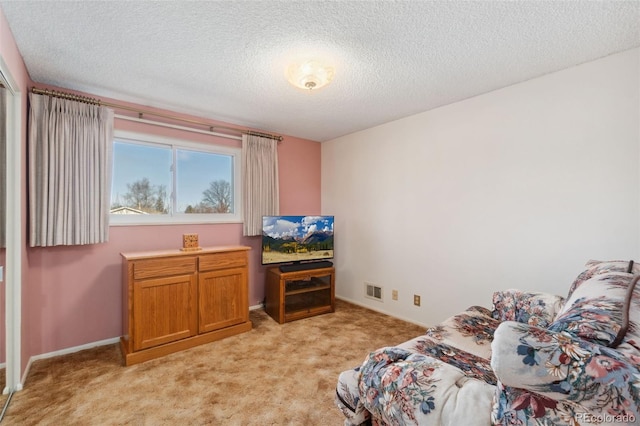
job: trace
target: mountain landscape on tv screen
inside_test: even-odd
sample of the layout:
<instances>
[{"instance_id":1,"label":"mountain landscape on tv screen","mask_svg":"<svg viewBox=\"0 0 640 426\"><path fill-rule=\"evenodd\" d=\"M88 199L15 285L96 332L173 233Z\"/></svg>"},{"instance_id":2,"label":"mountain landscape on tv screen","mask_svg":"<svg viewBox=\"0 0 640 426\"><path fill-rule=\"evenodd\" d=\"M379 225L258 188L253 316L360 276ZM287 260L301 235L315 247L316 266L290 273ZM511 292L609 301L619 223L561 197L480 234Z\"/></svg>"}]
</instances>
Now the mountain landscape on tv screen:
<instances>
[{"instance_id":1,"label":"mountain landscape on tv screen","mask_svg":"<svg viewBox=\"0 0 640 426\"><path fill-rule=\"evenodd\" d=\"M262 242L263 264L272 263L303 261L307 261L333 258L334 238L331 222L331 228L317 229L304 231L304 227L291 227L290 232L283 235L273 234L263 231ZM286 221L286 219L278 219L281 221Z\"/></svg>"},{"instance_id":2,"label":"mountain landscape on tv screen","mask_svg":"<svg viewBox=\"0 0 640 426\"><path fill-rule=\"evenodd\" d=\"M327 250L333 250L333 232L329 231L316 231L301 238L296 238L292 236L286 236L279 238L275 238L267 235L263 235L263 246L268 247L270 251L282 252L283 253L308 252Z\"/></svg>"}]
</instances>

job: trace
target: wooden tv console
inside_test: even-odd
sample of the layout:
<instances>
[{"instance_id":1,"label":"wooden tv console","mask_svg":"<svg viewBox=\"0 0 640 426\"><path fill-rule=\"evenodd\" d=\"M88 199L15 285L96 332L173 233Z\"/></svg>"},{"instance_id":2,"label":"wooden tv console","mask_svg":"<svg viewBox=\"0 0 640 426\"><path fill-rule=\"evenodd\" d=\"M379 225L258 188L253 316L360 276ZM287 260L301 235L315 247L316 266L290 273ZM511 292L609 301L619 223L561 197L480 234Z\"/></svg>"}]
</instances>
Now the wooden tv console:
<instances>
[{"instance_id":1,"label":"wooden tv console","mask_svg":"<svg viewBox=\"0 0 640 426\"><path fill-rule=\"evenodd\" d=\"M335 267L328 267L288 272L282 272L277 266L267 269L265 295L265 311L280 324L287 322L335 311Z\"/></svg>"},{"instance_id":2,"label":"wooden tv console","mask_svg":"<svg viewBox=\"0 0 640 426\"><path fill-rule=\"evenodd\" d=\"M252 324L249 319L248 290L248 247L244 246L202 248L197 251L174 250L132 253L122 253L123 295L123 334L121 344L125 365L131 365L251 330Z\"/></svg>"}]
</instances>

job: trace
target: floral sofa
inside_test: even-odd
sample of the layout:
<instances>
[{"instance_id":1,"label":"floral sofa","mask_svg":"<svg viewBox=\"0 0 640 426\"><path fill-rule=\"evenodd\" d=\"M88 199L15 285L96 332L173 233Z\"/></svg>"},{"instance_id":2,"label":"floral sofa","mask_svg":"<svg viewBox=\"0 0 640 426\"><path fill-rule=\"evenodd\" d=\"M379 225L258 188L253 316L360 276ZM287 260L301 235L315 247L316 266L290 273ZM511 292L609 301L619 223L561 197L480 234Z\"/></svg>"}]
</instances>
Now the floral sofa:
<instances>
[{"instance_id":1,"label":"floral sofa","mask_svg":"<svg viewBox=\"0 0 640 426\"><path fill-rule=\"evenodd\" d=\"M345 425L502 425L605 425L640 424L640 285L635 286L640 276L640 267L632 262L618 261L590 261L570 287L567 297L541 293L510 290L494 292L492 309L473 307L427 330L425 334L396 346L381 348L369 354L360 367L340 373L336 394L336 404L345 416Z\"/></svg>"}]
</instances>

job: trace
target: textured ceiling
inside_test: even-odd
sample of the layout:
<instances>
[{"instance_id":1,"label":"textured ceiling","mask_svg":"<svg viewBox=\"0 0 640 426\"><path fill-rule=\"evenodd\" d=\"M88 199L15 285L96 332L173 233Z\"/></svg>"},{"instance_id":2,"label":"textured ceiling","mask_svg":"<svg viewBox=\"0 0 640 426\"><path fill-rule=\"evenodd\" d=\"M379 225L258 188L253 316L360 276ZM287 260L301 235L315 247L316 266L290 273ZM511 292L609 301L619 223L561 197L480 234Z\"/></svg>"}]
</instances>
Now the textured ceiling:
<instances>
[{"instance_id":1,"label":"textured ceiling","mask_svg":"<svg viewBox=\"0 0 640 426\"><path fill-rule=\"evenodd\" d=\"M3 10L33 81L210 118L282 134L323 141L457 101L640 45L640 1L471 1L220 1L198 2L169 1L85 2L53 1L0 1ZM296 59L309 56L329 60L336 68L334 80L328 87L309 93L290 86L283 76L288 65Z\"/></svg>"}]
</instances>

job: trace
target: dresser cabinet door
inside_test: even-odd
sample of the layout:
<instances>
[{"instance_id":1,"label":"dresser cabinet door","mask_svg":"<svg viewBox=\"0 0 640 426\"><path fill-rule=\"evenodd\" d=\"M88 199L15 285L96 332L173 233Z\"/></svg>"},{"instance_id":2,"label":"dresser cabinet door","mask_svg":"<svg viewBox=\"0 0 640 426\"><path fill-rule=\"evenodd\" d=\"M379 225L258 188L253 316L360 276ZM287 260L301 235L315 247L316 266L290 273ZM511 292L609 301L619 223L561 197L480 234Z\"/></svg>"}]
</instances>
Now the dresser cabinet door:
<instances>
[{"instance_id":1,"label":"dresser cabinet door","mask_svg":"<svg viewBox=\"0 0 640 426\"><path fill-rule=\"evenodd\" d=\"M147 279L134 281L133 310L133 339L134 351L152 347L189 337L197 334L197 314L196 310L197 286L197 275L195 274L177 275L168 277Z\"/></svg>"},{"instance_id":2,"label":"dresser cabinet door","mask_svg":"<svg viewBox=\"0 0 640 426\"><path fill-rule=\"evenodd\" d=\"M199 304L199 332L203 333L242 323L248 321L248 304L247 269L243 267L201 272L199 276L198 296Z\"/></svg>"}]
</instances>

